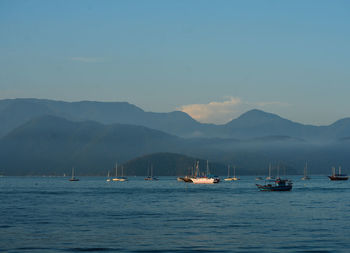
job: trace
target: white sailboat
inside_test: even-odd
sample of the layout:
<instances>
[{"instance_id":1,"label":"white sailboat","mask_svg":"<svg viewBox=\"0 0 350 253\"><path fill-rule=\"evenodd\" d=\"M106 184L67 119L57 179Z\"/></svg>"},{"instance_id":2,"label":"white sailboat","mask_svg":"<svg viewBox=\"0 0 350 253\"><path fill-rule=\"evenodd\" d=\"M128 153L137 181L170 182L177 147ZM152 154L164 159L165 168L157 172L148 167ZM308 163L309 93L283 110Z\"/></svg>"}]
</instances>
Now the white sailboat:
<instances>
[{"instance_id":1,"label":"white sailboat","mask_svg":"<svg viewBox=\"0 0 350 253\"><path fill-rule=\"evenodd\" d=\"M220 179L217 177L213 177L209 176L209 171L208 160L207 163L207 175L205 176L198 176L191 178L191 179L194 184L210 184L219 183ZM197 161L196 168L196 175L200 175L199 168L199 161Z\"/></svg>"},{"instance_id":2,"label":"white sailboat","mask_svg":"<svg viewBox=\"0 0 350 253\"><path fill-rule=\"evenodd\" d=\"M304 168L304 177L300 179L303 180L310 180L311 179L307 174L307 167L308 169L307 165L307 161Z\"/></svg>"},{"instance_id":3,"label":"white sailboat","mask_svg":"<svg viewBox=\"0 0 350 253\"><path fill-rule=\"evenodd\" d=\"M110 174L110 172L108 170L107 177L106 181L109 182L111 181Z\"/></svg>"}]
</instances>

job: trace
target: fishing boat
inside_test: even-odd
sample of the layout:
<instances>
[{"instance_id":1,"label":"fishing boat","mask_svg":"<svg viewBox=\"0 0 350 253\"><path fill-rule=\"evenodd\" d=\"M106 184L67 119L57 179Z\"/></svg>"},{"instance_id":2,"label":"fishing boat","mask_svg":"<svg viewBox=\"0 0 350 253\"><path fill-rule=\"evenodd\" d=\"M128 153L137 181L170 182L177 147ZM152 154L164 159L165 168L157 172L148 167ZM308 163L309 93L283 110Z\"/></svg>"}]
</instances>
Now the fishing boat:
<instances>
[{"instance_id":1,"label":"fishing boat","mask_svg":"<svg viewBox=\"0 0 350 253\"><path fill-rule=\"evenodd\" d=\"M72 168L72 177L68 180L71 181L79 181L79 179L75 177L74 170L74 168Z\"/></svg>"},{"instance_id":2,"label":"fishing boat","mask_svg":"<svg viewBox=\"0 0 350 253\"><path fill-rule=\"evenodd\" d=\"M330 176L328 176L330 180L334 181L338 181L342 180L345 181L343 180L348 180L349 177L345 174L341 174L341 167L339 167L337 175L335 172L335 167L332 167L332 175Z\"/></svg>"},{"instance_id":3,"label":"fishing boat","mask_svg":"<svg viewBox=\"0 0 350 253\"><path fill-rule=\"evenodd\" d=\"M228 177L223 180L228 181L235 181L240 180L240 179L236 177L236 172L235 174L236 170L236 167L234 167L234 176L232 177L230 177L230 167L228 164Z\"/></svg>"},{"instance_id":4,"label":"fishing boat","mask_svg":"<svg viewBox=\"0 0 350 253\"><path fill-rule=\"evenodd\" d=\"M145 179L144 177L144 180L149 181L158 181L159 179L153 176L153 165L151 165L151 169L148 168L148 175ZM150 171L150 175L149 173Z\"/></svg>"},{"instance_id":5,"label":"fishing boat","mask_svg":"<svg viewBox=\"0 0 350 253\"><path fill-rule=\"evenodd\" d=\"M307 174L307 167L308 169L307 164L306 162L304 169L304 177L301 178L301 180L310 180L311 179Z\"/></svg>"},{"instance_id":6,"label":"fishing boat","mask_svg":"<svg viewBox=\"0 0 350 253\"><path fill-rule=\"evenodd\" d=\"M117 181L122 182L127 181L127 178L123 176L123 166L122 169L122 176L120 177L118 177L118 165L116 162L116 176L111 180L113 181Z\"/></svg>"},{"instance_id":7,"label":"fishing boat","mask_svg":"<svg viewBox=\"0 0 350 253\"><path fill-rule=\"evenodd\" d=\"M267 179L265 180L274 180L275 178L271 176L271 164L269 164L269 176L265 178Z\"/></svg>"},{"instance_id":8,"label":"fishing boat","mask_svg":"<svg viewBox=\"0 0 350 253\"><path fill-rule=\"evenodd\" d=\"M220 178L214 175L209 174L209 170L208 161L207 162L207 174L202 176L200 176L199 166L199 161L197 161L196 168L196 176L191 178L191 181L195 184L213 184L218 183L220 182ZM199 176L197 176L198 174Z\"/></svg>"},{"instance_id":9,"label":"fishing boat","mask_svg":"<svg viewBox=\"0 0 350 253\"><path fill-rule=\"evenodd\" d=\"M273 181L269 181L266 185L266 182L265 185L256 184L256 185L260 191L290 191L292 188L293 183L290 180L286 179L277 178L277 179Z\"/></svg>"}]
</instances>

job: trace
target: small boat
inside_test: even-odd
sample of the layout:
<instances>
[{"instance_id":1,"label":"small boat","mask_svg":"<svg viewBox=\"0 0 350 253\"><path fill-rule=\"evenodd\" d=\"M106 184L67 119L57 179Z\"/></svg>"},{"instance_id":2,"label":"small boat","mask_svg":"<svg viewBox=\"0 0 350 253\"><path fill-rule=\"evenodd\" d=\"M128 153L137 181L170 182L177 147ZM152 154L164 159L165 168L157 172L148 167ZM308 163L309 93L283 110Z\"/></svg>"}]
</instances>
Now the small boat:
<instances>
[{"instance_id":1,"label":"small boat","mask_svg":"<svg viewBox=\"0 0 350 253\"><path fill-rule=\"evenodd\" d=\"M269 176L265 178L267 179L265 180L274 180L275 178L271 176L271 164L269 164Z\"/></svg>"},{"instance_id":2,"label":"small boat","mask_svg":"<svg viewBox=\"0 0 350 253\"><path fill-rule=\"evenodd\" d=\"M263 180L263 178L261 177L256 177L255 180L260 181L258 180Z\"/></svg>"},{"instance_id":3,"label":"small boat","mask_svg":"<svg viewBox=\"0 0 350 253\"><path fill-rule=\"evenodd\" d=\"M113 181L117 181L122 182L127 181L127 178L123 176L123 166L122 169L122 176L120 177L118 177L118 166L116 162L116 177L111 180Z\"/></svg>"},{"instance_id":4,"label":"small boat","mask_svg":"<svg viewBox=\"0 0 350 253\"><path fill-rule=\"evenodd\" d=\"M290 191L292 188L292 182L290 181L291 180L278 178L272 182L268 182L270 183L264 185L256 184L256 185L260 191Z\"/></svg>"},{"instance_id":5,"label":"small boat","mask_svg":"<svg viewBox=\"0 0 350 253\"><path fill-rule=\"evenodd\" d=\"M341 167L339 167L338 172L338 174L335 173L335 167L332 167L332 175L330 176L328 176L330 180L334 181L338 181L342 180L345 181L343 180L348 180L349 177L345 174L341 174Z\"/></svg>"},{"instance_id":6,"label":"small boat","mask_svg":"<svg viewBox=\"0 0 350 253\"><path fill-rule=\"evenodd\" d=\"M307 164L306 162L304 169L304 177L300 179L303 180L310 180L311 179L307 174Z\"/></svg>"},{"instance_id":7,"label":"small boat","mask_svg":"<svg viewBox=\"0 0 350 253\"><path fill-rule=\"evenodd\" d=\"M144 177L144 180L149 181L158 181L159 179L155 177L153 177L153 165L151 165L151 173L149 176L149 167L148 170L148 175L145 179Z\"/></svg>"},{"instance_id":8,"label":"small boat","mask_svg":"<svg viewBox=\"0 0 350 253\"><path fill-rule=\"evenodd\" d=\"M68 180L71 181L79 181L79 179L75 177L74 172L74 168L72 168L72 177Z\"/></svg>"},{"instance_id":9,"label":"small boat","mask_svg":"<svg viewBox=\"0 0 350 253\"><path fill-rule=\"evenodd\" d=\"M177 181L182 181L188 183L192 182L191 178L188 176L184 176L186 177L179 177L178 176Z\"/></svg>"},{"instance_id":10,"label":"small boat","mask_svg":"<svg viewBox=\"0 0 350 253\"><path fill-rule=\"evenodd\" d=\"M223 180L228 181L236 181L241 179L239 178L237 178L235 173L236 169L234 166L234 176L232 177L229 176L230 166L228 166L228 177Z\"/></svg>"},{"instance_id":11,"label":"small boat","mask_svg":"<svg viewBox=\"0 0 350 253\"><path fill-rule=\"evenodd\" d=\"M110 174L110 172L108 170L107 177L106 181L109 182L111 181Z\"/></svg>"}]
</instances>

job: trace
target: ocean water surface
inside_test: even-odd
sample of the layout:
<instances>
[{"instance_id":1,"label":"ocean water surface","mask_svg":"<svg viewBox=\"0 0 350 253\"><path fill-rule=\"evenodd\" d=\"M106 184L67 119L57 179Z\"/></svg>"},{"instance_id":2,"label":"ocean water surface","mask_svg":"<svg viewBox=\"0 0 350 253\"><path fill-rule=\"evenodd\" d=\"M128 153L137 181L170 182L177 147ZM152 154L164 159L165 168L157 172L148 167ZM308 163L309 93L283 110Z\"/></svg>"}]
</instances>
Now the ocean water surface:
<instances>
[{"instance_id":1,"label":"ocean water surface","mask_svg":"<svg viewBox=\"0 0 350 253\"><path fill-rule=\"evenodd\" d=\"M161 177L159 181L145 181L139 177L130 177L128 182L107 182L103 177L81 177L79 182L71 182L65 177L0 177L0 252L155 252L335 252L350 252L350 182L332 182L325 176L315 176L309 181L301 181L299 176L290 177L294 183L292 192L259 192L255 184L263 182L247 176L236 182L221 182L215 185L195 185L177 181L175 177Z\"/></svg>"}]
</instances>

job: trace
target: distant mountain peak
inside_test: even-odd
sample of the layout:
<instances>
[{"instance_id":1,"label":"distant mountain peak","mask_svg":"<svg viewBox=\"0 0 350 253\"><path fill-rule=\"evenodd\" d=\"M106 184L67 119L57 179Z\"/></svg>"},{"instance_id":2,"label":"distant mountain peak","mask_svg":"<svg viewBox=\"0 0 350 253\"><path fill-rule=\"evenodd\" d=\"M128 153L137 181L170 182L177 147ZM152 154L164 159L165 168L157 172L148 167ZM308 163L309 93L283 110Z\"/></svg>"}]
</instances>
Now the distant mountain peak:
<instances>
[{"instance_id":1,"label":"distant mountain peak","mask_svg":"<svg viewBox=\"0 0 350 253\"><path fill-rule=\"evenodd\" d=\"M271 113L267 112L257 109L252 109L242 114L238 119L256 118L282 118L276 114Z\"/></svg>"}]
</instances>

